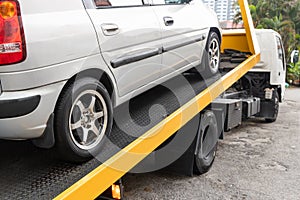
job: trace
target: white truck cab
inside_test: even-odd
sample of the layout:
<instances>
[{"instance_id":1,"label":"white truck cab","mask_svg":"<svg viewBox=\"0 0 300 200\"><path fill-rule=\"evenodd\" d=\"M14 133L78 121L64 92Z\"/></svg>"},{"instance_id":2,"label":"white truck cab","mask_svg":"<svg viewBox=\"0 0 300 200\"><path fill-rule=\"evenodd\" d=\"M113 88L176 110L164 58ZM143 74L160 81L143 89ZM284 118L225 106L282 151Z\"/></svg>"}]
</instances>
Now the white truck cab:
<instances>
[{"instance_id":1,"label":"white truck cab","mask_svg":"<svg viewBox=\"0 0 300 200\"><path fill-rule=\"evenodd\" d=\"M284 99L285 89L286 67L286 63L284 50L282 40L280 34L273 30L269 29L256 29L256 34L261 51L261 57L260 62L249 72L266 72L270 74L270 79L269 81L271 86L278 88L279 97L280 103Z\"/></svg>"},{"instance_id":2,"label":"white truck cab","mask_svg":"<svg viewBox=\"0 0 300 200\"><path fill-rule=\"evenodd\" d=\"M284 50L280 34L273 30L269 29L255 29L255 33L260 51L260 61L243 77L235 84L234 89L241 92L241 91L245 92L247 97L258 97L260 108L256 109L261 111L254 115L263 118L268 122L274 122L277 117L279 109L279 103L283 101L285 92L286 64ZM231 49L223 49L224 53L223 61L229 61L233 67L237 66L235 64L241 62L251 55L248 46L242 46L240 41L235 43L231 43ZM246 33L244 29L235 29L231 30L223 30L223 37L228 37L235 36L240 39L245 38ZM225 41L222 46L226 46Z\"/></svg>"}]
</instances>

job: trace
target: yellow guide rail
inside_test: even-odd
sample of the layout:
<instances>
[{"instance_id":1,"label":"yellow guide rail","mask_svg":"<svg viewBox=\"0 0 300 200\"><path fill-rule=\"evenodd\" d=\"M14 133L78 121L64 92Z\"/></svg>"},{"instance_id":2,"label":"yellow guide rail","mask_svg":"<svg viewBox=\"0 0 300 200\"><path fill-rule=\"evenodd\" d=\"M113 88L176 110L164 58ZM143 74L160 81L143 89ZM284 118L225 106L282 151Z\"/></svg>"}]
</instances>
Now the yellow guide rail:
<instances>
[{"instance_id":1,"label":"yellow guide rail","mask_svg":"<svg viewBox=\"0 0 300 200\"><path fill-rule=\"evenodd\" d=\"M252 55L246 60L203 91L151 129L145 133L126 147L88 174L83 178L56 197L55 200L64 199L94 199L104 192L109 187L135 166L160 145L188 122L208 105L217 97L231 86L251 69L260 59L260 52L254 30L253 24L247 0L238 0L245 28L246 34L237 33L224 31L222 38L222 51L227 48L250 52Z\"/></svg>"}]
</instances>

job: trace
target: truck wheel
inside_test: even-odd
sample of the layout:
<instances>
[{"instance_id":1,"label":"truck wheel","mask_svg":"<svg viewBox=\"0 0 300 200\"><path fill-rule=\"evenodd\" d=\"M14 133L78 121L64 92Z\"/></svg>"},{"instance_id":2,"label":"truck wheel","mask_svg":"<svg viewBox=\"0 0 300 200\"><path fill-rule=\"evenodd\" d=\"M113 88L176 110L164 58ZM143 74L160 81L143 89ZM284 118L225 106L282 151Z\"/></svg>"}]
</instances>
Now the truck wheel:
<instances>
[{"instance_id":1,"label":"truck wheel","mask_svg":"<svg viewBox=\"0 0 300 200\"><path fill-rule=\"evenodd\" d=\"M202 115L200 125L198 133L197 147L195 157L195 174L199 175L208 172L212 165L214 161L216 155L218 140L218 134L217 121L215 116L213 112L209 111L207 111L203 114Z\"/></svg>"},{"instance_id":2,"label":"truck wheel","mask_svg":"<svg viewBox=\"0 0 300 200\"><path fill-rule=\"evenodd\" d=\"M277 90L274 90L273 93L273 97L271 101L274 106L273 109L274 109L273 112L274 113L273 117L269 118L265 118L265 121L269 123L275 122L277 118L279 110L279 95Z\"/></svg>"},{"instance_id":3,"label":"truck wheel","mask_svg":"<svg viewBox=\"0 0 300 200\"><path fill-rule=\"evenodd\" d=\"M211 32L207 41L204 53L203 52L202 65L204 65L204 70L202 73L203 78L208 78L214 75L218 72L220 64L220 40L216 32Z\"/></svg>"},{"instance_id":4,"label":"truck wheel","mask_svg":"<svg viewBox=\"0 0 300 200\"><path fill-rule=\"evenodd\" d=\"M100 152L104 136L110 133L112 127L113 111L109 94L103 85L97 80L93 78L86 77L76 81L65 88L61 95L56 107L55 116L55 129L56 145L63 159L74 162L81 162L89 160L94 155Z\"/></svg>"}]
</instances>

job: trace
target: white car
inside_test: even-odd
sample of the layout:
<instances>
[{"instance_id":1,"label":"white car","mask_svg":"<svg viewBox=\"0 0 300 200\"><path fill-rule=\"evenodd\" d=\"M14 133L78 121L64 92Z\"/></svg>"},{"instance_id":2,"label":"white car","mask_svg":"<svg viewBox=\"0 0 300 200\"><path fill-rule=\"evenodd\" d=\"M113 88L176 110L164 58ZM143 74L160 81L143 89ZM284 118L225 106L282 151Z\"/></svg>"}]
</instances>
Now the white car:
<instances>
[{"instance_id":1,"label":"white car","mask_svg":"<svg viewBox=\"0 0 300 200\"><path fill-rule=\"evenodd\" d=\"M187 70L196 67L205 75L209 76L218 72L220 49L221 33L216 15L205 6L201 0L68 0L0 0L0 139L34 139L34 143L38 146L48 148L56 146L65 158L74 161L90 159L91 153L100 151L103 136L111 131L113 120L113 108L127 101L133 97Z\"/></svg>"}]
</instances>

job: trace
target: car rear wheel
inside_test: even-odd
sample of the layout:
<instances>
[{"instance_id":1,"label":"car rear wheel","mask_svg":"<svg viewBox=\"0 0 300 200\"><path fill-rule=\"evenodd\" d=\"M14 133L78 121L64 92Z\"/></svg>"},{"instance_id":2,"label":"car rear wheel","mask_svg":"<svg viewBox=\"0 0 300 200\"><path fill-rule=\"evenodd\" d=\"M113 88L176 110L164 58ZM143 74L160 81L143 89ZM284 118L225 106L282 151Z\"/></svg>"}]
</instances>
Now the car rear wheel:
<instances>
[{"instance_id":1,"label":"car rear wheel","mask_svg":"<svg viewBox=\"0 0 300 200\"><path fill-rule=\"evenodd\" d=\"M202 74L203 78L208 78L218 73L220 64L220 40L216 32L211 32L207 41L204 53L203 54L202 61L202 65L204 65L204 71L200 74Z\"/></svg>"},{"instance_id":2,"label":"car rear wheel","mask_svg":"<svg viewBox=\"0 0 300 200\"><path fill-rule=\"evenodd\" d=\"M56 145L64 159L75 162L80 162L88 160L94 155L100 152L102 147L103 139L110 133L112 126L113 111L109 94L103 85L97 80L93 78L86 77L78 80L66 87L62 93L55 112L55 127Z\"/></svg>"}]
</instances>

